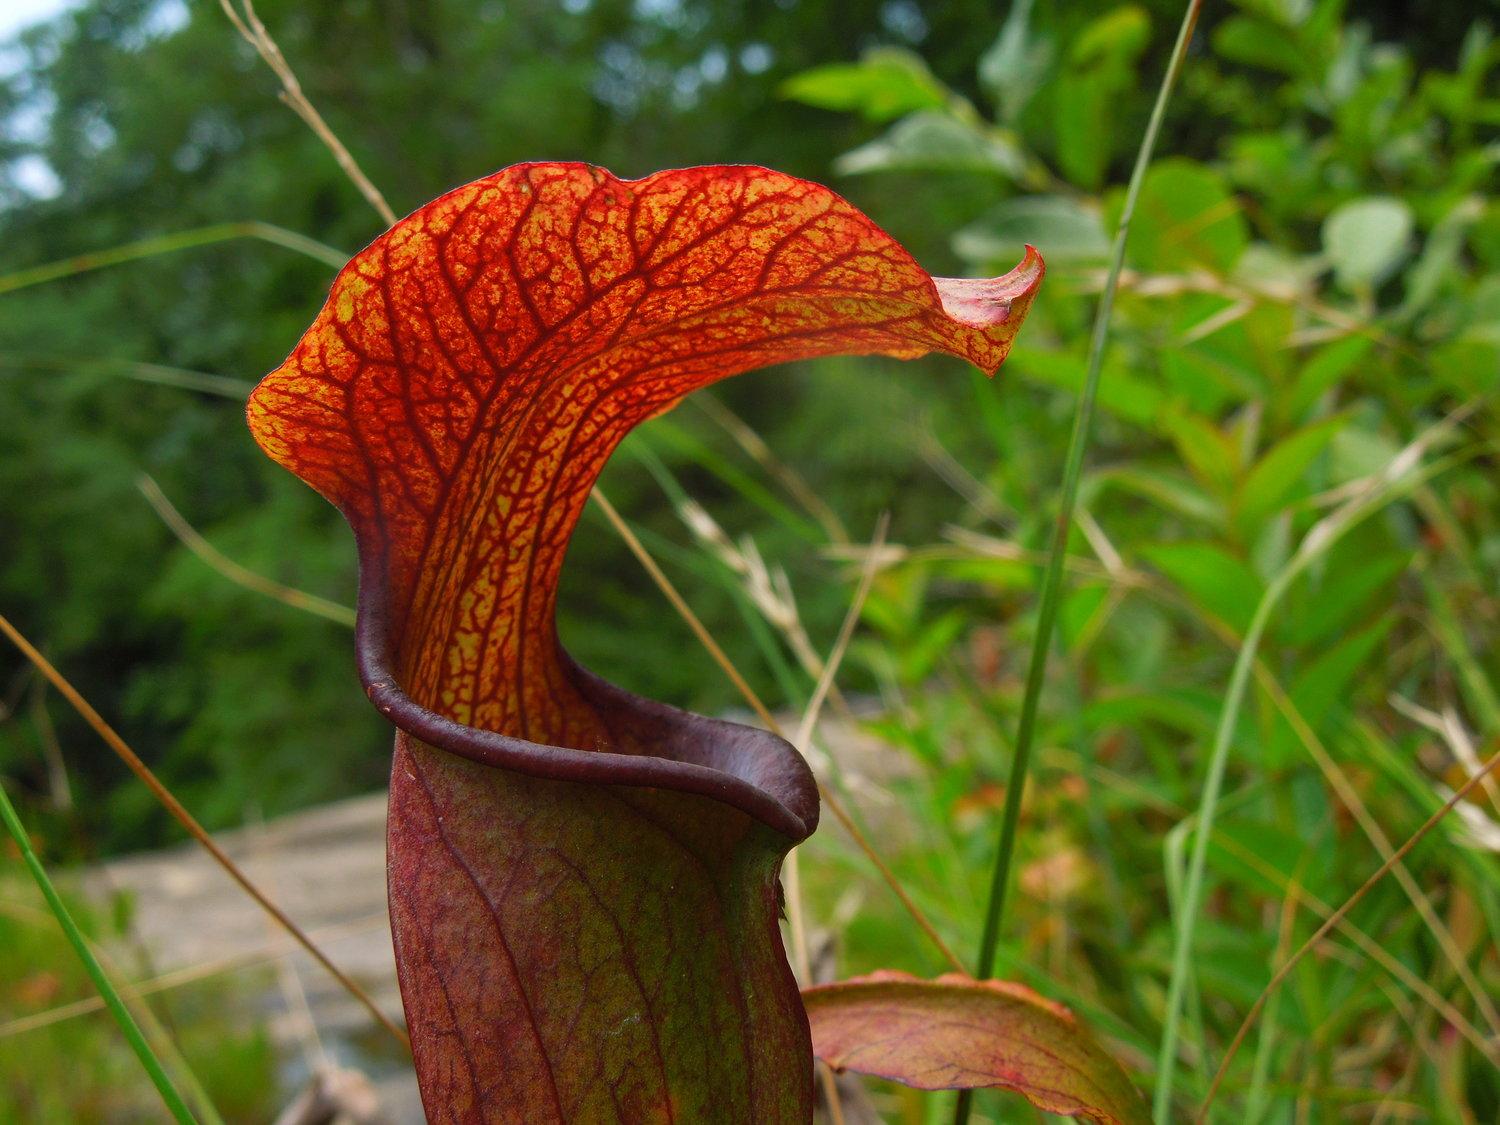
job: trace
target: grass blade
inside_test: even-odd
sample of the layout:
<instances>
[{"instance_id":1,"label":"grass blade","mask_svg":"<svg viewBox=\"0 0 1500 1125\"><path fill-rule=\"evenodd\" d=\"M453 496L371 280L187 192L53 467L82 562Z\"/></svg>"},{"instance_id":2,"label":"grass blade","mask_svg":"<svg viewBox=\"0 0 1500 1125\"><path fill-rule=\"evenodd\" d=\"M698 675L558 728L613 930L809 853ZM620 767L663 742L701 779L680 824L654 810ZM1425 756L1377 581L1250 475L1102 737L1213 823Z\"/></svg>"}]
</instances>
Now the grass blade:
<instances>
[{"instance_id":1,"label":"grass blade","mask_svg":"<svg viewBox=\"0 0 1500 1125\"><path fill-rule=\"evenodd\" d=\"M328 126L321 115L305 95L299 81L274 39L261 21L251 0L239 0L240 8L238 12L229 0L220 0L220 6L243 39L254 48L282 85L281 100L302 119L330 152L341 169L388 226L396 224L397 216L382 194L368 178L350 152Z\"/></svg>"},{"instance_id":2,"label":"grass blade","mask_svg":"<svg viewBox=\"0 0 1500 1125\"><path fill-rule=\"evenodd\" d=\"M1061 599L1061 583L1066 545L1073 518L1083 459L1091 428L1109 323L1133 213L1173 86L1182 65L1202 0L1190 0L1169 65L1165 74L1132 174L1114 244L1109 272L1096 314L1090 345L1086 382L1075 416L1066 456L1060 505L1041 589L1038 623L1027 675L1013 761L1006 796L976 975L982 978L991 974L1008 885L1016 826L1034 738L1037 713L1052 636Z\"/></svg>"},{"instance_id":3,"label":"grass blade","mask_svg":"<svg viewBox=\"0 0 1500 1125\"><path fill-rule=\"evenodd\" d=\"M4 788L0 785L0 817L21 855L23 861L66 937L174 1119L183 1125L195 1125L195 1119L98 961L61 898L31 844L24 827Z\"/></svg>"},{"instance_id":4,"label":"grass blade","mask_svg":"<svg viewBox=\"0 0 1500 1125\"><path fill-rule=\"evenodd\" d=\"M137 477L137 487L161 519L182 544L213 569L235 584L303 611L351 628L356 624L356 614L352 608L282 584L238 564L210 544L181 514L164 494L155 480L146 472Z\"/></svg>"},{"instance_id":5,"label":"grass blade","mask_svg":"<svg viewBox=\"0 0 1500 1125\"><path fill-rule=\"evenodd\" d=\"M180 388L229 399L243 404L255 384L240 379L153 363L119 359L81 358L28 354L0 354L0 368L50 370L61 374L93 372L115 374L141 382Z\"/></svg>"},{"instance_id":6,"label":"grass blade","mask_svg":"<svg viewBox=\"0 0 1500 1125\"><path fill-rule=\"evenodd\" d=\"M220 223L145 239L109 249L89 253L0 276L0 295L93 270L190 248L244 238L262 240L311 257L336 269L346 264L347 255L320 242L286 229L258 221Z\"/></svg>"},{"instance_id":7,"label":"grass blade","mask_svg":"<svg viewBox=\"0 0 1500 1125\"><path fill-rule=\"evenodd\" d=\"M982 979L992 974L1012 865L1015 839L1052 635L1061 601L1061 584L1066 547L1072 523L1084 453L1089 439L1111 315L1124 259L1131 221L1176 79L1183 65L1201 7L1201 0L1189 0L1130 178L1091 335L1085 384L1075 415L1066 456L1060 504L1040 594L1037 629L1030 658L982 932L976 975ZM966 1125L971 1112L972 1092L963 1090L956 1101L954 1125Z\"/></svg>"}]
</instances>

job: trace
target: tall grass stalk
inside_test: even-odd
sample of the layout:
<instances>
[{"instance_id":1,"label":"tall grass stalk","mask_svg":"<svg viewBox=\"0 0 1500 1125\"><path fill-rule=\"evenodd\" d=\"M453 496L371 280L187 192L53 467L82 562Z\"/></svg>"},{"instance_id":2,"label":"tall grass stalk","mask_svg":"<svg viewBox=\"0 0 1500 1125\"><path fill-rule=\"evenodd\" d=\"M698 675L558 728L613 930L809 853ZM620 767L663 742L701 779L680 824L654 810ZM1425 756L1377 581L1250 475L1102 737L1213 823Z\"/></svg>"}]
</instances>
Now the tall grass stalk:
<instances>
[{"instance_id":1,"label":"tall grass stalk","mask_svg":"<svg viewBox=\"0 0 1500 1125\"><path fill-rule=\"evenodd\" d=\"M981 938L976 975L982 979L991 976L1010 879L1016 834L1035 732L1037 716L1054 627L1061 602L1061 582L1068 539L1071 531L1084 454L1089 439L1114 300L1123 266L1131 222L1170 97L1184 62L1201 7L1201 0L1189 0L1130 178L1091 335L1085 384L1074 418L1066 456L1060 502L1041 589L1037 626L1029 663ZM954 1117L955 1125L965 1125L970 1115L972 1099L970 1090L959 1094Z\"/></svg>"},{"instance_id":2,"label":"tall grass stalk","mask_svg":"<svg viewBox=\"0 0 1500 1125\"><path fill-rule=\"evenodd\" d=\"M1423 466L1421 457L1434 443L1451 432L1460 418L1472 411L1472 404L1422 433L1393 459L1385 471L1368 480L1351 498L1312 527L1301 542L1293 556L1268 585L1257 606L1236 657L1218 721L1199 804L1187 876L1177 907L1174 947L1166 1010L1158 1055L1153 1117L1159 1123L1169 1122L1183 1004L1191 980L1191 960L1198 913L1202 903L1208 847L1213 831L1230 747L1261 641L1270 619L1282 599L1305 570L1354 527L1395 498L1443 469L1443 462Z\"/></svg>"},{"instance_id":3,"label":"tall grass stalk","mask_svg":"<svg viewBox=\"0 0 1500 1125\"><path fill-rule=\"evenodd\" d=\"M31 845L29 837L4 787L0 785L0 817L52 913L134 1052L156 1088L172 1117L182 1125L196 1125L194 1118L114 986L90 948Z\"/></svg>"},{"instance_id":4,"label":"tall grass stalk","mask_svg":"<svg viewBox=\"0 0 1500 1125\"><path fill-rule=\"evenodd\" d=\"M1202 0L1190 1L1133 169L1113 247L1110 266L1094 322L1084 388L1074 419L1066 456L1059 508L1041 588L1038 621L1028 670L1015 747L998 840L996 858L980 946L977 975L982 978L991 974L1009 879L1016 830L1053 631L1061 600L1061 585L1067 542L1072 525L1084 454L1091 429L1109 324L1132 218L1170 96L1183 61Z\"/></svg>"}]
</instances>

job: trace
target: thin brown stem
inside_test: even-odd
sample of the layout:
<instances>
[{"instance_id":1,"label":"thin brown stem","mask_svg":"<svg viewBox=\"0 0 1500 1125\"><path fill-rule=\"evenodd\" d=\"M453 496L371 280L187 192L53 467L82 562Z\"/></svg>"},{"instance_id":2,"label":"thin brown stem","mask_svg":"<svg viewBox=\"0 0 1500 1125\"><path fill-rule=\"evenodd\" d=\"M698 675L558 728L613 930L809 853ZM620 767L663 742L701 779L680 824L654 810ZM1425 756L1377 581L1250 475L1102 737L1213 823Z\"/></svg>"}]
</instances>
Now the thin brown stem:
<instances>
[{"instance_id":1,"label":"thin brown stem","mask_svg":"<svg viewBox=\"0 0 1500 1125\"><path fill-rule=\"evenodd\" d=\"M256 13L252 0L240 0L240 10L229 0L220 0L220 6L243 39L252 46L282 84L281 100L301 118L330 152L340 167L389 228L396 223L397 216L382 194L368 178L352 155L331 129L304 93L298 79L276 43Z\"/></svg>"},{"instance_id":2,"label":"thin brown stem","mask_svg":"<svg viewBox=\"0 0 1500 1125\"><path fill-rule=\"evenodd\" d=\"M711 394L699 394L690 399L694 403L740 445L743 450L777 480L818 523L833 542L843 544L849 543L848 533L837 514L791 466L777 457L757 431Z\"/></svg>"},{"instance_id":3,"label":"thin brown stem","mask_svg":"<svg viewBox=\"0 0 1500 1125\"><path fill-rule=\"evenodd\" d=\"M41 673L85 721L147 787L161 804L212 857L220 867L357 1000L365 1007L378 1022L409 1050L410 1041L405 1031L379 1008L363 987L336 966L308 935L263 893L156 776L144 762L59 671L18 631L4 615L0 615L0 630Z\"/></svg>"},{"instance_id":4,"label":"thin brown stem","mask_svg":"<svg viewBox=\"0 0 1500 1125\"><path fill-rule=\"evenodd\" d=\"M835 1071L827 1064L818 1059L817 1068L823 1085L826 1100L832 1125L843 1125L845 1121L837 1088Z\"/></svg>"},{"instance_id":5,"label":"thin brown stem","mask_svg":"<svg viewBox=\"0 0 1500 1125\"><path fill-rule=\"evenodd\" d=\"M874 580L878 548L884 541L888 528L888 516L883 514L878 524L859 585L847 611L841 628L798 727L792 744L805 753L810 746L824 702L827 698ZM787 912L798 973L805 988L817 983L812 976L800 880L799 847L789 853L784 868L787 893Z\"/></svg>"},{"instance_id":6,"label":"thin brown stem","mask_svg":"<svg viewBox=\"0 0 1500 1125\"><path fill-rule=\"evenodd\" d=\"M767 729L780 736L783 732L774 715L744 678L651 555L603 492L596 487L590 495L611 525L712 658L726 674L736 689L755 712Z\"/></svg>"},{"instance_id":7,"label":"thin brown stem","mask_svg":"<svg viewBox=\"0 0 1500 1125\"><path fill-rule=\"evenodd\" d=\"M769 730L781 737L785 737L782 727L737 669L641 542L597 486L592 493L592 498L663 594ZM874 865L913 919L957 972L965 972L963 966L901 885L893 872L859 829L842 803L821 780L817 785L821 797L860 849Z\"/></svg>"},{"instance_id":8,"label":"thin brown stem","mask_svg":"<svg viewBox=\"0 0 1500 1125\"><path fill-rule=\"evenodd\" d=\"M874 865L916 923L955 972L968 975L968 971L901 885L894 873L886 864L857 825L840 799L824 784L819 782L819 790L821 797L857 846Z\"/></svg>"}]
</instances>

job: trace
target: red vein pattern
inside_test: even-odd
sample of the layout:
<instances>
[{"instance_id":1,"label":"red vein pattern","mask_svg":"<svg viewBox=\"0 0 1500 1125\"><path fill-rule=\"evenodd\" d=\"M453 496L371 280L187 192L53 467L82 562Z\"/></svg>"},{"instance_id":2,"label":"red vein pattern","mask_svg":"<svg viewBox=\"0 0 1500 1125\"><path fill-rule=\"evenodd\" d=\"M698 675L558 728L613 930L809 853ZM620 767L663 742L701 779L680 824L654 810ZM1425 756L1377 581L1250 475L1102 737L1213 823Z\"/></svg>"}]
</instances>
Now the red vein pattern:
<instances>
[{"instance_id":1,"label":"red vein pattern","mask_svg":"<svg viewBox=\"0 0 1500 1125\"><path fill-rule=\"evenodd\" d=\"M434 1121L808 1121L811 1099L807 1028L776 929L775 876L784 853L817 825L816 786L796 751L768 734L692 716L621 692L576 666L560 647L553 622L557 584L570 534L603 463L629 430L710 382L769 364L828 354L957 355L992 373L1001 364L1043 274L1034 250L1010 275L990 281L933 279L871 221L827 189L757 167L698 167L627 182L580 163L517 165L449 193L400 222L343 268L323 310L286 362L257 386L247 412L261 447L339 507L355 531L362 566L357 654L368 695L399 728L392 779L389 872L398 967L428 1113Z\"/></svg>"},{"instance_id":2,"label":"red vein pattern","mask_svg":"<svg viewBox=\"0 0 1500 1125\"><path fill-rule=\"evenodd\" d=\"M1093 1040L1069 1011L1019 984L948 974L929 982L900 972L885 971L804 991L816 1056L835 1068L883 1077L921 1090L999 1088L1018 1092L1043 1111L1106 1125L1149 1125L1146 1105L1118 1065Z\"/></svg>"}]
</instances>

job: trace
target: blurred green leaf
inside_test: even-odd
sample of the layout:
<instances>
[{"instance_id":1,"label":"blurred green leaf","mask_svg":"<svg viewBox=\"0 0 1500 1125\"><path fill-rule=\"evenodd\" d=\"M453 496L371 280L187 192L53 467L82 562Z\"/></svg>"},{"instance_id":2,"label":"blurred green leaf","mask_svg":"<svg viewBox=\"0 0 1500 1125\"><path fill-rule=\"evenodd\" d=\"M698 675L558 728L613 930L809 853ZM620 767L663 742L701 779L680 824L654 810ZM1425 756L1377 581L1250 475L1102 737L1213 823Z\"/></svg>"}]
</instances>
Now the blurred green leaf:
<instances>
[{"instance_id":1,"label":"blurred green leaf","mask_svg":"<svg viewBox=\"0 0 1500 1125\"><path fill-rule=\"evenodd\" d=\"M1223 496L1230 494L1240 469L1240 456L1236 444L1204 417L1184 411L1169 412L1163 423L1184 462L1198 479Z\"/></svg>"},{"instance_id":2,"label":"blurred green leaf","mask_svg":"<svg viewBox=\"0 0 1500 1125\"><path fill-rule=\"evenodd\" d=\"M1052 92L1052 140L1060 168L1072 181L1092 190L1102 184L1117 137L1116 125L1120 94L1135 84L1134 66L1150 40L1150 20L1145 10L1135 5L1123 5L1094 19L1084 27L1073 42Z\"/></svg>"},{"instance_id":3,"label":"blurred green leaf","mask_svg":"<svg viewBox=\"0 0 1500 1125\"><path fill-rule=\"evenodd\" d=\"M1296 76L1304 72L1308 63L1296 37L1285 28L1257 19L1244 16L1232 16L1219 25L1213 35L1213 46L1216 53L1228 60Z\"/></svg>"},{"instance_id":4,"label":"blurred green leaf","mask_svg":"<svg viewBox=\"0 0 1500 1125\"><path fill-rule=\"evenodd\" d=\"M1011 8L996 40L978 61L978 77L981 85L998 108L1000 121L1013 125L1041 87L1056 55L1051 38L1030 33L1029 22L1034 0L1019 0Z\"/></svg>"},{"instance_id":5,"label":"blurred green leaf","mask_svg":"<svg viewBox=\"0 0 1500 1125\"><path fill-rule=\"evenodd\" d=\"M1107 256L1110 244L1098 212L1069 197L1052 195L1016 197L1002 202L952 236L954 251L965 260L982 265L1015 261L1026 243L1036 246L1050 265L1099 261Z\"/></svg>"},{"instance_id":6,"label":"blurred green leaf","mask_svg":"<svg viewBox=\"0 0 1500 1125\"><path fill-rule=\"evenodd\" d=\"M1312 464L1348 420L1344 417L1336 417L1304 428L1278 442L1252 468L1238 491L1235 514L1243 527L1253 528L1280 508Z\"/></svg>"},{"instance_id":7,"label":"blurred green leaf","mask_svg":"<svg viewBox=\"0 0 1500 1125\"><path fill-rule=\"evenodd\" d=\"M1355 679L1367 665L1375 649L1386 637L1395 622L1387 617L1341 641L1322 655L1298 675L1289 693L1291 699L1310 728L1315 731L1348 690ZM1301 741L1285 720L1279 720L1277 731L1265 747L1264 764L1270 769L1283 769L1295 759L1301 748Z\"/></svg>"},{"instance_id":8,"label":"blurred green leaf","mask_svg":"<svg viewBox=\"0 0 1500 1125\"><path fill-rule=\"evenodd\" d=\"M1332 266L1338 285L1351 290L1375 286L1389 276L1408 255L1413 226L1411 208L1395 196L1361 198L1342 205L1329 215L1323 226L1322 237L1324 253Z\"/></svg>"},{"instance_id":9,"label":"blurred green leaf","mask_svg":"<svg viewBox=\"0 0 1500 1125\"><path fill-rule=\"evenodd\" d=\"M1308 593L1299 612L1289 617L1283 631L1287 644L1300 648L1323 641L1348 624L1379 593L1410 565L1410 556L1397 552L1378 554L1372 557L1356 552L1341 557L1342 566L1328 568L1319 578L1315 592Z\"/></svg>"},{"instance_id":10,"label":"blurred green leaf","mask_svg":"<svg viewBox=\"0 0 1500 1125\"><path fill-rule=\"evenodd\" d=\"M1338 431L1330 445L1331 484L1335 485L1376 474L1387 468L1400 451L1398 444L1387 434L1362 426L1347 426Z\"/></svg>"},{"instance_id":11,"label":"blurred green leaf","mask_svg":"<svg viewBox=\"0 0 1500 1125\"><path fill-rule=\"evenodd\" d=\"M1316 0L1233 0L1236 6L1251 13L1288 27L1293 27L1303 24L1312 13Z\"/></svg>"},{"instance_id":12,"label":"blurred green leaf","mask_svg":"<svg viewBox=\"0 0 1500 1125\"><path fill-rule=\"evenodd\" d=\"M1152 271L1172 271L1201 266L1225 273L1231 271L1250 241L1239 202L1231 195L1222 175L1212 168L1178 157L1159 162L1146 176L1132 227L1129 258L1135 268ZM1119 200L1114 201L1110 214L1118 215Z\"/></svg>"},{"instance_id":13,"label":"blurred green leaf","mask_svg":"<svg viewBox=\"0 0 1500 1125\"><path fill-rule=\"evenodd\" d=\"M843 176L878 172L977 172L1013 179L1022 178L1026 169L1024 156L1014 144L991 131L961 121L946 113L924 110L903 118L880 137L837 158L834 162L834 169Z\"/></svg>"},{"instance_id":14,"label":"blurred green leaf","mask_svg":"<svg viewBox=\"0 0 1500 1125\"><path fill-rule=\"evenodd\" d=\"M1215 544L1206 541L1149 545L1141 552L1155 566L1185 591L1192 602L1241 633L1246 629L1264 590L1263 583L1244 561Z\"/></svg>"},{"instance_id":15,"label":"blurred green leaf","mask_svg":"<svg viewBox=\"0 0 1500 1125\"><path fill-rule=\"evenodd\" d=\"M1126 491L1146 499L1158 506L1194 522L1215 527L1222 525L1225 517L1223 507L1183 474L1144 466L1126 465L1098 474L1100 479L1114 483Z\"/></svg>"},{"instance_id":16,"label":"blurred green leaf","mask_svg":"<svg viewBox=\"0 0 1500 1125\"><path fill-rule=\"evenodd\" d=\"M870 121L889 121L919 110L939 109L947 104L949 92L932 74L923 60L911 52L896 48L876 48L865 52L858 63L825 65L797 74L783 82L779 90L782 97L824 109L859 113Z\"/></svg>"},{"instance_id":17,"label":"blurred green leaf","mask_svg":"<svg viewBox=\"0 0 1500 1125\"><path fill-rule=\"evenodd\" d=\"M1084 27L1075 40L1069 53L1069 64L1079 67L1122 64L1134 60L1143 52L1150 39L1150 17L1143 7L1126 3L1098 17Z\"/></svg>"},{"instance_id":18,"label":"blurred green leaf","mask_svg":"<svg viewBox=\"0 0 1500 1125\"><path fill-rule=\"evenodd\" d=\"M1476 194L1463 198L1448 211L1431 231L1419 256L1406 275L1406 294L1398 315L1411 316L1426 310L1438 297L1443 288L1459 281L1462 276L1457 268L1469 228L1479 221L1484 212L1484 199Z\"/></svg>"},{"instance_id":19,"label":"blurred green leaf","mask_svg":"<svg viewBox=\"0 0 1500 1125\"><path fill-rule=\"evenodd\" d=\"M1287 418L1298 419L1311 409L1319 398L1343 379L1369 356L1374 344L1368 336L1355 335L1326 345L1316 351L1299 369L1285 405Z\"/></svg>"},{"instance_id":20,"label":"blurred green leaf","mask_svg":"<svg viewBox=\"0 0 1500 1125\"><path fill-rule=\"evenodd\" d=\"M1098 404L1110 413L1139 425L1150 425L1156 418L1163 402L1162 393L1153 384L1106 360L1106 367L1098 389ZM1015 351L1007 360L1007 370L1013 375L1041 385L1068 391L1076 395L1084 385L1086 368L1082 358L1061 352Z\"/></svg>"}]
</instances>

